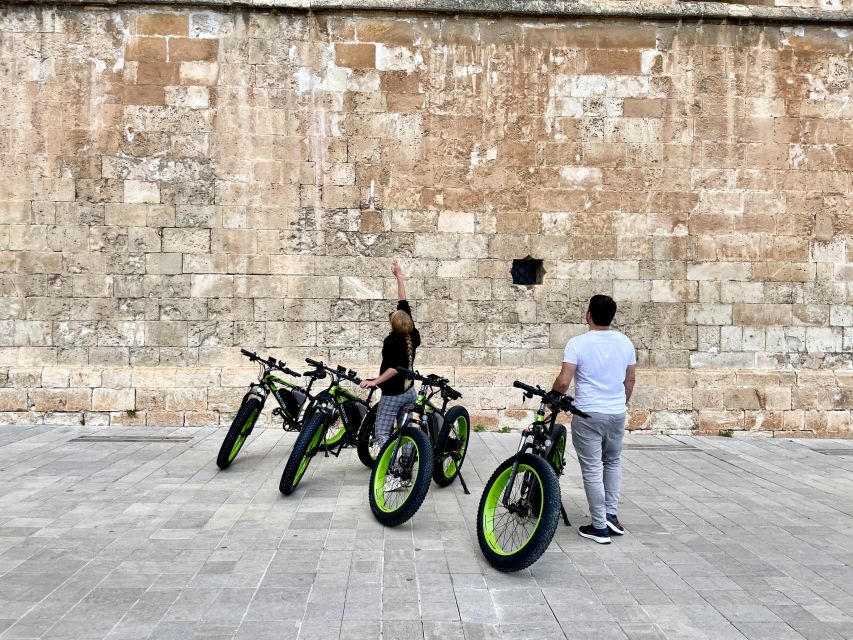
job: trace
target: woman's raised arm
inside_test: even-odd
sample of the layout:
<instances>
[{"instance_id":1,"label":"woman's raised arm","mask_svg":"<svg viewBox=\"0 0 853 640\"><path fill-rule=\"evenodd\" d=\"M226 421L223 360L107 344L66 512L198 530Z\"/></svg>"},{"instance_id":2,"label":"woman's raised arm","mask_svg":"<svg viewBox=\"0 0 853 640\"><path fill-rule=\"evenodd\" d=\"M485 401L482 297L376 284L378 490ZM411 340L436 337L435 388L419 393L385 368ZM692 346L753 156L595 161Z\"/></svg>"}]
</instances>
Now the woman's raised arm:
<instances>
[{"instance_id":1,"label":"woman's raised arm","mask_svg":"<svg viewBox=\"0 0 853 640\"><path fill-rule=\"evenodd\" d=\"M396 259L393 259L392 266L391 270L396 279L397 283L398 300L406 300L406 293L404 281L402 271Z\"/></svg>"}]
</instances>

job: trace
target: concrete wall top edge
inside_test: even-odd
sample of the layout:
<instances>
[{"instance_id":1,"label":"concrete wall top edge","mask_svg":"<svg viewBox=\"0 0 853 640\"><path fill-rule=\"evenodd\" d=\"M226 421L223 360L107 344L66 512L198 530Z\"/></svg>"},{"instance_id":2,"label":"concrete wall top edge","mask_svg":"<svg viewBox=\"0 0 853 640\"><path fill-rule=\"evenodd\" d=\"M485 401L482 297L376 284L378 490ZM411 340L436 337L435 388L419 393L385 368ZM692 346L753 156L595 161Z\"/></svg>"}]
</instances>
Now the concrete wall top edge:
<instances>
[{"instance_id":1,"label":"concrete wall top edge","mask_svg":"<svg viewBox=\"0 0 853 640\"><path fill-rule=\"evenodd\" d=\"M724 19L784 22L853 23L853 11L841 7L827 9L752 5L715 1L710 2L623 0L470 0L190 0L179 2L171 0L43 0L6 0L6 5L68 5L91 6L146 5L193 6L317 11L348 10L415 11L419 12L528 15L533 16L583 16L673 19Z\"/></svg>"}]
</instances>

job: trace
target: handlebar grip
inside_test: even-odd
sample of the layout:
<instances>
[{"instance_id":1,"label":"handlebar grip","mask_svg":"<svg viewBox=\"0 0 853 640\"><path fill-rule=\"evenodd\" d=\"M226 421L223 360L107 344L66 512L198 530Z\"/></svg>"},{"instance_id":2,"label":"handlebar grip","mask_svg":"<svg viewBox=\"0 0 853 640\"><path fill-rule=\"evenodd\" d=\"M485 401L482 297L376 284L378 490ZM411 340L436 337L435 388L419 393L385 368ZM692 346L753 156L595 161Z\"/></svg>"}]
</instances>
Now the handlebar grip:
<instances>
[{"instance_id":1,"label":"handlebar grip","mask_svg":"<svg viewBox=\"0 0 853 640\"><path fill-rule=\"evenodd\" d=\"M403 367L395 367L395 370L399 373L409 378L414 378L418 375L413 371L407 368Z\"/></svg>"},{"instance_id":2,"label":"handlebar grip","mask_svg":"<svg viewBox=\"0 0 853 640\"><path fill-rule=\"evenodd\" d=\"M457 400L463 397L461 393L451 388L447 387L446 386L445 391L446 397L452 400Z\"/></svg>"},{"instance_id":3,"label":"handlebar grip","mask_svg":"<svg viewBox=\"0 0 853 640\"><path fill-rule=\"evenodd\" d=\"M533 387L522 382L518 380L513 382L513 387L518 388L530 393L534 394L538 394L537 390Z\"/></svg>"},{"instance_id":4,"label":"handlebar grip","mask_svg":"<svg viewBox=\"0 0 853 640\"><path fill-rule=\"evenodd\" d=\"M248 351L245 349L241 348L241 354L250 358L252 358L256 355L249 351Z\"/></svg>"},{"instance_id":5,"label":"handlebar grip","mask_svg":"<svg viewBox=\"0 0 853 640\"><path fill-rule=\"evenodd\" d=\"M318 368L323 368L324 366L322 362L317 361L310 358L306 358L305 361L309 364Z\"/></svg>"}]
</instances>

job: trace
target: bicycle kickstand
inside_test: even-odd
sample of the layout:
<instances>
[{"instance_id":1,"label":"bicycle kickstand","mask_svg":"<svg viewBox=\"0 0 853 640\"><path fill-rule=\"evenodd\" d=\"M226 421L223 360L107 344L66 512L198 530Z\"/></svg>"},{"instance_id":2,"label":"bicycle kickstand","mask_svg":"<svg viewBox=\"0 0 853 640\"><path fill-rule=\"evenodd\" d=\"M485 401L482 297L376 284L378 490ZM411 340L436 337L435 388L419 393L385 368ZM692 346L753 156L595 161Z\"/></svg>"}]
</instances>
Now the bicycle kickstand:
<instances>
[{"instance_id":1,"label":"bicycle kickstand","mask_svg":"<svg viewBox=\"0 0 853 640\"><path fill-rule=\"evenodd\" d=\"M567 526L571 526L571 524L568 518L567 513L562 503L562 501L560 505L560 506L562 518Z\"/></svg>"},{"instance_id":2,"label":"bicycle kickstand","mask_svg":"<svg viewBox=\"0 0 853 640\"><path fill-rule=\"evenodd\" d=\"M463 477L460 470L459 470L458 474L457 474L464 492L466 495L470 495L470 491L468 489Z\"/></svg>"}]
</instances>

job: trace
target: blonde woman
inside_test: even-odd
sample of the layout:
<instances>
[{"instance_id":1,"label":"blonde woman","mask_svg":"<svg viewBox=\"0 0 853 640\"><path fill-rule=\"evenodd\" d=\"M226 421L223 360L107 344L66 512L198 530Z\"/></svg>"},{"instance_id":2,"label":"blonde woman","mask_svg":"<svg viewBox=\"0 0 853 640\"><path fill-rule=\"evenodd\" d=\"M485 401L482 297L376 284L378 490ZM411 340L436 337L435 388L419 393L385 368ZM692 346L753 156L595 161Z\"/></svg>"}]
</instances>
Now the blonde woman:
<instances>
[{"instance_id":1,"label":"blonde woman","mask_svg":"<svg viewBox=\"0 0 853 640\"><path fill-rule=\"evenodd\" d=\"M395 367L413 368L417 348L421 342L420 334L414 325L409 304L406 299L406 292L401 269L395 258L391 270L397 281L398 302L396 311L389 314L391 330L383 341L382 358L379 377L362 381L361 387L368 388L379 387L382 393L377 409L374 446L381 447L390 435L395 420L400 420L406 405L414 404L415 392L412 382L397 373Z\"/></svg>"}]
</instances>

